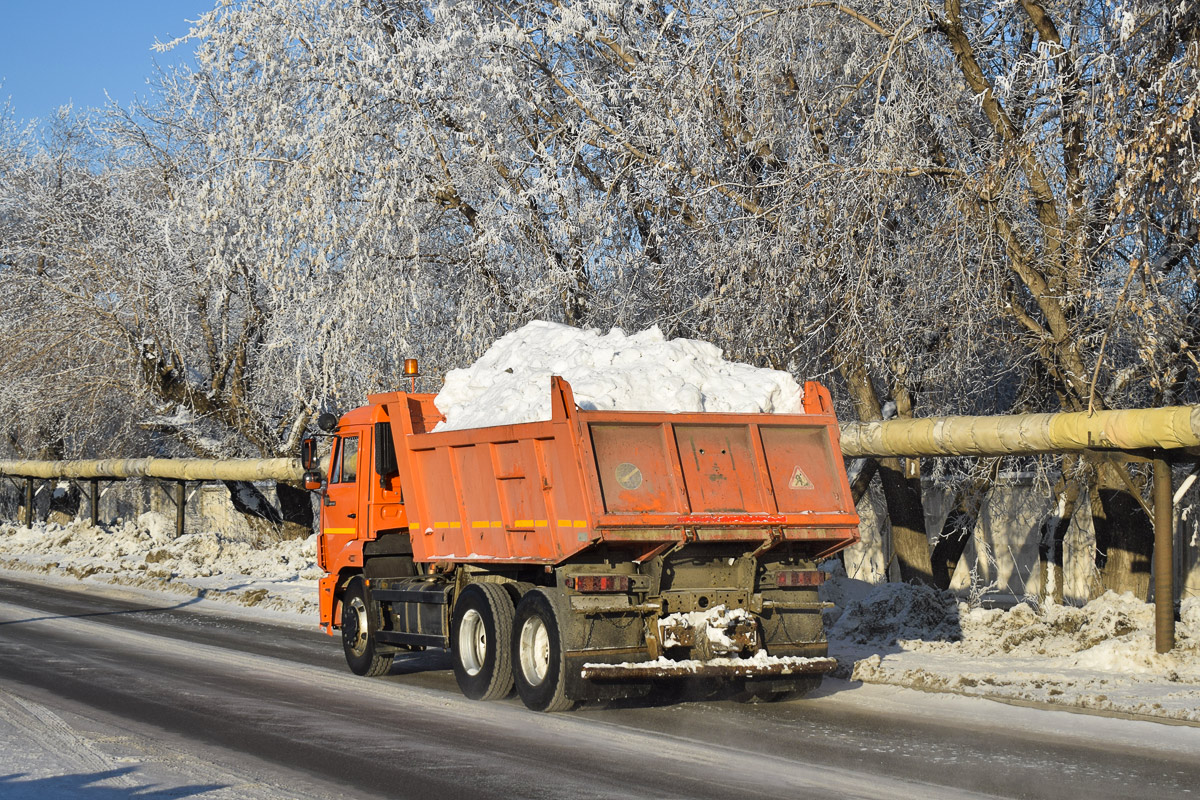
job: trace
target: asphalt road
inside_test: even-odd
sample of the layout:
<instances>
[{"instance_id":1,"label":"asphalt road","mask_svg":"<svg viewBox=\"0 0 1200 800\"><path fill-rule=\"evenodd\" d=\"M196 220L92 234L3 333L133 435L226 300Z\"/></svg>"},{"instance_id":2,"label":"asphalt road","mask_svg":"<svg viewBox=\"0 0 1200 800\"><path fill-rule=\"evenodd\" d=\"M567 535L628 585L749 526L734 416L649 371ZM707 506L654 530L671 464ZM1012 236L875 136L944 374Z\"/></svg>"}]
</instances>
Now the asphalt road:
<instances>
[{"instance_id":1,"label":"asphalt road","mask_svg":"<svg viewBox=\"0 0 1200 800\"><path fill-rule=\"evenodd\" d=\"M0 579L0 716L12 746L65 758L56 783L21 783L36 764L35 754L21 773L0 759L0 797L24 787L23 797L54 797L53 786L70 787L62 796L89 798L175 797L608 798L850 797L881 798L1003 797L1059 798L1196 797L1200 785L1200 730L1089 717L829 681L815 698L750 707L724 701L594 706L554 716L529 712L515 699L494 703L472 703L459 695L445 654L435 651L401 657L387 678L361 679L346 671L337 640L319 633L221 616L189 606L140 602ZM167 791L138 784L139 768Z\"/></svg>"}]
</instances>

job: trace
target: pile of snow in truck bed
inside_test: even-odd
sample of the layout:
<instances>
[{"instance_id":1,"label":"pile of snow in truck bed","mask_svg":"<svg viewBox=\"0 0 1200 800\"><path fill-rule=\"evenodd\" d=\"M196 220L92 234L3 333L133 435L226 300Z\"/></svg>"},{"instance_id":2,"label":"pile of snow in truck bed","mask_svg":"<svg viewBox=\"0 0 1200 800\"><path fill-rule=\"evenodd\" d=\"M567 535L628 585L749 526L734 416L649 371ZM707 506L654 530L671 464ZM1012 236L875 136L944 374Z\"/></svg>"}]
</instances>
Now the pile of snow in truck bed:
<instances>
[{"instance_id":1,"label":"pile of snow in truck bed","mask_svg":"<svg viewBox=\"0 0 1200 800\"><path fill-rule=\"evenodd\" d=\"M571 384L577 405L584 409L679 412L801 412L802 389L788 373L725 361L722 350L709 343L686 339L667 340L656 326L629 336L616 327L607 333L536 320L496 341L471 367L450 371L435 403L447 419L437 430L452 430L550 419L550 376L559 374Z\"/></svg>"}]
</instances>

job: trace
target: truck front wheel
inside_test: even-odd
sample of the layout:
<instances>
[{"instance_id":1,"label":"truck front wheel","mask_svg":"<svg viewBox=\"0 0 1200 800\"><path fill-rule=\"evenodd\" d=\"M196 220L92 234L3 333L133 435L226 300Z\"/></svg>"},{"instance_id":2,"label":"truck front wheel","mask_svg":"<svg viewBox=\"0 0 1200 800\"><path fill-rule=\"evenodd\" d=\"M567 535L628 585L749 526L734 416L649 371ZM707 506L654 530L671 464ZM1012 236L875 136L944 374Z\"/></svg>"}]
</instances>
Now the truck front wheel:
<instances>
[{"instance_id":1,"label":"truck front wheel","mask_svg":"<svg viewBox=\"0 0 1200 800\"><path fill-rule=\"evenodd\" d=\"M510 646L514 614L513 599L501 584L479 583L467 586L455 604L451 628L451 639L455 677L464 695L473 700L494 700L506 697L514 687Z\"/></svg>"},{"instance_id":2,"label":"truck front wheel","mask_svg":"<svg viewBox=\"0 0 1200 800\"><path fill-rule=\"evenodd\" d=\"M568 710L575 702L567 696L564 652L561 622L551 599L540 589L527 592L517 606L512 639L512 653L515 683L517 691L525 705L532 710L550 712Z\"/></svg>"},{"instance_id":3,"label":"truck front wheel","mask_svg":"<svg viewBox=\"0 0 1200 800\"><path fill-rule=\"evenodd\" d=\"M393 653L380 653L374 637L380 622L380 609L370 596L369 590L363 578L355 577L349 583L343 593L342 602L341 627L343 647L348 666L357 675L374 677L386 674L391 669Z\"/></svg>"}]
</instances>

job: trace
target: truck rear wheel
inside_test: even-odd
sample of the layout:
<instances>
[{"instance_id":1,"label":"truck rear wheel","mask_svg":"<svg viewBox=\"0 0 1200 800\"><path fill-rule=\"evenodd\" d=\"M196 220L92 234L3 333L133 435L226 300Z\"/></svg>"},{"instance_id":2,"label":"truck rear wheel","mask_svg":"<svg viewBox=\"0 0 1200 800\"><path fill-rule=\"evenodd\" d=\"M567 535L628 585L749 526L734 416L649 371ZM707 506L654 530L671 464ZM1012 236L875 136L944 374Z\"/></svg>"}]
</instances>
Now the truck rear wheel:
<instances>
[{"instance_id":1,"label":"truck rear wheel","mask_svg":"<svg viewBox=\"0 0 1200 800\"><path fill-rule=\"evenodd\" d=\"M378 605L372 599L365 580L356 576L348 584L342 595L341 627L343 647L348 666L353 673L364 676L374 677L386 674L390 670L394 654L380 652L374 637L379 626L381 613Z\"/></svg>"},{"instance_id":2,"label":"truck rear wheel","mask_svg":"<svg viewBox=\"0 0 1200 800\"><path fill-rule=\"evenodd\" d=\"M496 700L507 696L513 688L513 675L510 644L513 629L514 605L510 594L501 584L477 583L467 587L455 603L451 628L451 638L454 672L461 691L468 698L476 700Z\"/></svg>"},{"instance_id":3,"label":"truck rear wheel","mask_svg":"<svg viewBox=\"0 0 1200 800\"><path fill-rule=\"evenodd\" d=\"M527 592L517 606L512 639L512 656L514 667L514 681L519 695L526 706L532 710L549 712L569 710L575 703L566 693L566 670L561 621L554 604L544 591L538 589Z\"/></svg>"}]
</instances>

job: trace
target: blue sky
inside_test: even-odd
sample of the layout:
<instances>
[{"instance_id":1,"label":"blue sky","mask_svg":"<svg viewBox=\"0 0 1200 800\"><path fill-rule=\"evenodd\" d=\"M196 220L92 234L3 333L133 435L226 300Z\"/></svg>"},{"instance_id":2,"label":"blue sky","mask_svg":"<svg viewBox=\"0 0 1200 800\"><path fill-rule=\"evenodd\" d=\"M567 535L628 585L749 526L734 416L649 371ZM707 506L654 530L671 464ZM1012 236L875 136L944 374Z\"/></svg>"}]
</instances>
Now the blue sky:
<instances>
[{"instance_id":1,"label":"blue sky","mask_svg":"<svg viewBox=\"0 0 1200 800\"><path fill-rule=\"evenodd\" d=\"M77 108L100 106L105 103L105 89L121 105L147 93L146 79L152 72L155 59L165 66L181 56L156 53L150 49L156 38L166 42L187 32L186 19L195 19L215 4L209 0L0 0L0 103L10 98L17 119L46 119L60 106L73 101Z\"/></svg>"}]
</instances>

